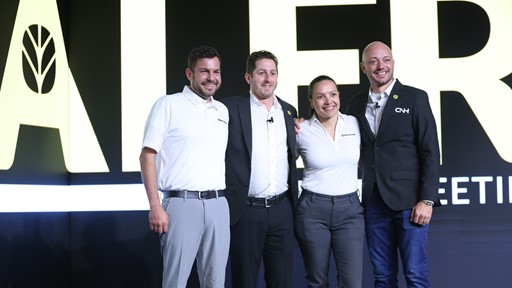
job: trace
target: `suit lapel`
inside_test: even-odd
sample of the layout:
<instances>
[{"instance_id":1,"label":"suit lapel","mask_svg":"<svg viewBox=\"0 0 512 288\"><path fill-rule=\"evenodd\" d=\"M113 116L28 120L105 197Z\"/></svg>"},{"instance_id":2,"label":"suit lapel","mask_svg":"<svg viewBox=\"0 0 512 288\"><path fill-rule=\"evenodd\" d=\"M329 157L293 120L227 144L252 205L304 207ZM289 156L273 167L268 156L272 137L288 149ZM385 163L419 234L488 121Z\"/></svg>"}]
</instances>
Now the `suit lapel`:
<instances>
[{"instance_id":1,"label":"suit lapel","mask_svg":"<svg viewBox=\"0 0 512 288\"><path fill-rule=\"evenodd\" d=\"M251 154L252 150L252 126L251 117L250 102L250 98L248 94L247 97L242 97L238 105L238 111L240 119L243 136L247 149Z\"/></svg>"},{"instance_id":2,"label":"suit lapel","mask_svg":"<svg viewBox=\"0 0 512 288\"><path fill-rule=\"evenodd\" d=\"M287 133L287 143L289 148L293 151L294 151L295 130L295 127L293 121L293 116L291 112L288 108L286 104L282 102L280 98L276 96L276 97L282 108L284 118L285 122L285 125Z\"/></svg>"},{"instance_id":3,"label":"suit lapel","mask_svg":"<svg viewBox=\"0 0 512 288\"><path fill-rule=\"evenodd\" d=\"M390 119L398 105L399 105L400 101L398 101L398 96L396 100L394 96L395 95L399 95L400 92L402 88L401 84L397 79L392 90L391 91L390 95L388 97L382 116L379 126L379 129L378 134L380 134L380 131L387 129L385 128L386 124L390 122Z\"/></svg>"},{"instance_id":4,"label":"suit lapel","mask_svg":"<svg viewBox=\"0 0 512 288\"><path fill-rule=\"evenodd\" d=\"M366 111L368 100L368 92L361 94L358 104L359 105L358 110L358 118L361 119L360 124L362 125L361 129L364 129L365 134L369 137L371 141L375 141L375 136L372 131L366 117Z\"/></svg>"}]
</instances>

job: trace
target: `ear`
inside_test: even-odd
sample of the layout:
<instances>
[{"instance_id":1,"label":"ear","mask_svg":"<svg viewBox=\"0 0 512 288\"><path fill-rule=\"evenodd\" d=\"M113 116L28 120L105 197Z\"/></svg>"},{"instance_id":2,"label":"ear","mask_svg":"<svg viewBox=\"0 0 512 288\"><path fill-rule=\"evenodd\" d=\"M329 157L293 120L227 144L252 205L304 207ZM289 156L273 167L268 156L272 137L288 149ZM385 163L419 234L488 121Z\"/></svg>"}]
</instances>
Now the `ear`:
<instances>
[{"instance_id":1,"label":"ear","mask_svg":"<svg viewBox=\"0 0 512 288\"><path fill-rule=\"evenodd\" d=\"M193 73L191 69L187 67L185 71L186 76L189 81L191 81L192 77L192 73Z\"/></svg>"},{"instance_id":2,"label":"ear","mask_svg":"<svg viewBox=\"0 0 512 288\"><path fill-rule=\"evenodd\" d=\"M363 63L360 64L360 66L362 71L366 76L366 71L365 67Z\"/></svg>"},{"instance_id":3,"label":"ear","mask_svg":"<svg viewBox=\"0 0 512 288\"><path fill-rule=\"evenodd\" d=\"M251 76L250 74L246 72L244 76L245 79L248 84L250 84L251 80Z\"/></svg>"}]
</instances>

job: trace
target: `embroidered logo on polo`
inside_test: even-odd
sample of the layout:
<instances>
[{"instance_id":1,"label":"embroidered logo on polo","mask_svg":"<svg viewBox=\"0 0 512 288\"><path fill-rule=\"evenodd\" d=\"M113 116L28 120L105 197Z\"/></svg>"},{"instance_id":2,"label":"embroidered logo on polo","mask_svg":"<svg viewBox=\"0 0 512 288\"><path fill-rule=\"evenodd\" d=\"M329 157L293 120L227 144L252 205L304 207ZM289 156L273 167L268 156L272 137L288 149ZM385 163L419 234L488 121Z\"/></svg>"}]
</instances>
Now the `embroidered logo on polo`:
<instances>
[{"instance_id":1,"label":"embroidered logo on polo","mask_svg":"<svg viewBox=\"0 0 512 288\"><path fill-rule=\"evenodd\" d=\"M20 0L10 44L2 82L0 88L0 133L2 140L0 144L0 170L9 170L14 161L20 124L42 127L55 128L59 130L64 159L67 170L71 172L108 172L109 170L68 64L56 0Z\"/></svg>"}]
</instances>

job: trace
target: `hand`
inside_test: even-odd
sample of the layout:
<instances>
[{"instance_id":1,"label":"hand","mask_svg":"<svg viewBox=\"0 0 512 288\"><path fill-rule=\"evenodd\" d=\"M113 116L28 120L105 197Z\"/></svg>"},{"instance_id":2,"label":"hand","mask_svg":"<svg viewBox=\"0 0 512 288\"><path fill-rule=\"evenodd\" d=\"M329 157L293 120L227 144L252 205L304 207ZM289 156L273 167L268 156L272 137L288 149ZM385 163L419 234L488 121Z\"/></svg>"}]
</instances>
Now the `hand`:
<instances>
[{"instance_id":1,"label":"hand","mask_svg":"<svg viewBox=\"0 0 512 288\"><path fill-rule=\"evenodd\" d=\"M150 210L149 217L149 224L150 230L161 234L162 233L166 233L168 229L168 225L169 221L168 216L165 210L160 206L159 206Z\"/></svg>"},{"instance_id":2,"label":"hand","mask_svg":"<svg viewBox=\"0 0 512 288\"><path fill-rule=\"evenodd\" d=\"M301 124L299 124L305 121L305 119L303 118L294 118L294 122L295 130L296 134L299 134Z\"/></svg>"},{"instance_id":3,"label":"hand","mask_svg":"<svg viewBox=\"0 0 512 288\"><path fill-rule=\"evenodd\" d=\"M431 219L433 210L433 207L424 203L423 201L419 201L413 208L412 211L410 221L419 225L428 225Z\"/></svg>"}]
</instances>

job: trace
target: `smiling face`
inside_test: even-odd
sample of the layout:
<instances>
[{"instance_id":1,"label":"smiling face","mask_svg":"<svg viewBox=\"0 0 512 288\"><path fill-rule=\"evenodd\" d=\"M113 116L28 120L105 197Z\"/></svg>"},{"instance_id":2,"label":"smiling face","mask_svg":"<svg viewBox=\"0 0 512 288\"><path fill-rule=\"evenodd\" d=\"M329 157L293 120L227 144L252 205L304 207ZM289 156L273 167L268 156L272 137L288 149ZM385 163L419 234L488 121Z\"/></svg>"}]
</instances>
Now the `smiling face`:
<instances>
[{"instance_id":1,"label":"smiling face","mask_svg":"<svg viewBox=\"0 0 512 288\"><path fill-rule=\"evenodd\" d=\"M221 75L220 60L216 57L212 58L204 58L198 59L195 65L192 69L188 68L186 70L186 75L190 82L190 87L192 91L193 91L203 99L207 99L215 94L216 91L220 88L221 82Z\"/></svg>"},{"instance_id":2,"label":"smiling face","mask_svg":"<svg viewBox=\"0 0 512 288\"><path fill-rule=\"evenodd\" d=\"M382 92L392 83L394 68L394 60L390 48L382 42L373 42L367 46L363 52L363 55L361 64L361 68L363 72L368 78L373 92L378 93Z\"/></svg>"},{"instance_id":3,"label":"smiling face","mask_svg":"<svg viewBox=\"0 0 512 288\"><path fill-rule=\"evenodd\" d=\"M278 81L278 77L277 64L271 59L263 58L255 61L255 68L251 74L247 73L245 75L246 82L250 85L250 89L257 99L262 100L268 99L272 97L277 86Z\"/></svg>"},{"instance_id":4,"label":"smiling face","mask_svg":"<svg viewBox=\"0 0 512 288\"><path fill-rule=\"evenodd\" d=\"M310 105L314 110L317 118L322 122L332 118L337 117L340 106L340 101L339 94L336 83L330 80L321 80L315 84L312 88L310 98Z\"/></svg>"}]
</instances>

